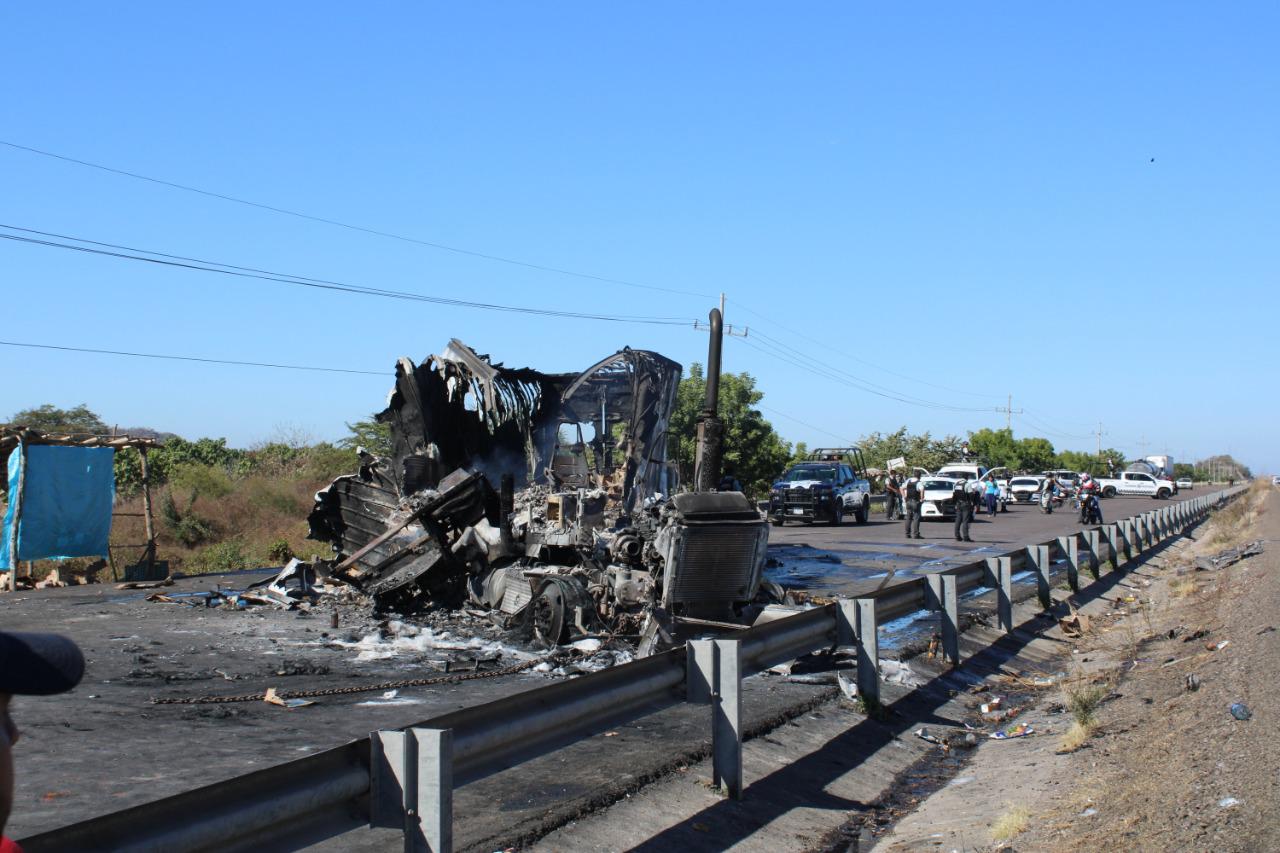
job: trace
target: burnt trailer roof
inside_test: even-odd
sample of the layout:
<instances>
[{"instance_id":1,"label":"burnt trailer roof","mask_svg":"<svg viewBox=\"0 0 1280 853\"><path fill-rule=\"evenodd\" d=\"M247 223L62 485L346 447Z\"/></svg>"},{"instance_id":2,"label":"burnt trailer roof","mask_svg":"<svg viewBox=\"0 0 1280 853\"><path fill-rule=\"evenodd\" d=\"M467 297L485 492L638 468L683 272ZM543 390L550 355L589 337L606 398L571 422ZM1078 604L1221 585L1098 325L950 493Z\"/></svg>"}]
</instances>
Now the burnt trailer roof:
<instances>
[{"instance_id":1,"label":"burnt trailer roof","mask_svg":"<svg viewBox=\"0 0 1280 853\"><path fill-rule=\"evenodd\" d=\"M441 354L430 356L419 366L406 357L397 361L395 385L385 410L375 417L392 428L392 463L389 475L403 495L433 487L447 474L459 468L477 470L497 479L502 473L512 474L517 488L544 480L563 424L593 424L598 436L613 435L615 425L624 426L617 443L624 469L622 493L628 511L637 496L658 491L666 455L666 434L682 369L678 363L653 352L624 348L579 373L555 374L497 364L454 338Z\"/></svg>"}]
</instances>

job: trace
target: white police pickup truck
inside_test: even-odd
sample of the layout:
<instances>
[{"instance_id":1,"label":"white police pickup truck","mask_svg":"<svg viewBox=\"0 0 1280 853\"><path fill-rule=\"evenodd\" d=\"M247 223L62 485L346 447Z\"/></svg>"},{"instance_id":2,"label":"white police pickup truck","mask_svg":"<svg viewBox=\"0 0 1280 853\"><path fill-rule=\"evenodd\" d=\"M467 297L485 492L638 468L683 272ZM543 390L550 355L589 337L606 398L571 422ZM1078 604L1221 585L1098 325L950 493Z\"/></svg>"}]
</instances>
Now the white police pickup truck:
<instances>
[{"instance_id":1,"label":"white police pickup truck","mask_svg":"<svg viewBox=\"0 0 1280 853\"><path fill-rule=\"evenodd\" d=\"M867 522L870 508L870 483L866 476L860 448L815 449L805 461L791 465L771 488L767 515L773 526L781 526L788 521L811 523L822 521L834 525L841 524L846 514L852 514L859 524Z\"/></svg>"},{"instance_id":2,"label":"white police pickup truck","mask_svg":"<svg viewBox=\"0 0 1280 853\"><path fill-rule=\"evenodd\" d=\"M1113 497L1117 495L1144 495L1159 499L1167 499L1175 493L1176 489L1173 481L1155 476L1146 472L1134 471L1123 471L1118 478L1097 478L1096 482L1103 497Z\"/></svg>"}]
</instances>

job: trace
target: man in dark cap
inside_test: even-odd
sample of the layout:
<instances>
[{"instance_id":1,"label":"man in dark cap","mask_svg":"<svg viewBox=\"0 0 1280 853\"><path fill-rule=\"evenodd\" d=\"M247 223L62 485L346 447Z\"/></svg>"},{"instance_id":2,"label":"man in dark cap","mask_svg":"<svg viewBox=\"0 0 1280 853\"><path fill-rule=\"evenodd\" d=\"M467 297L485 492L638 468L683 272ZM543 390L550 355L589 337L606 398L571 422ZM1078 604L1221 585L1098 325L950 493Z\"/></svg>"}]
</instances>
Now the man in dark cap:
<instances>
[{"instance_id":1,"label":"man in dark cap","mask_svg":"<svg viewBox=\"0 0 1280 853\"><path fill-rule=\"evenodd\" d=\"M70 639L52 634L0 632L0 853L22 853L17 844L2 835L11 809L14 786L14 770L11 751L19 736L19 731L11 716L11 700L14 695L52 695L70 690L78 684L83 675L84 661L81 651Z\"/></svg>"}]
</instances>

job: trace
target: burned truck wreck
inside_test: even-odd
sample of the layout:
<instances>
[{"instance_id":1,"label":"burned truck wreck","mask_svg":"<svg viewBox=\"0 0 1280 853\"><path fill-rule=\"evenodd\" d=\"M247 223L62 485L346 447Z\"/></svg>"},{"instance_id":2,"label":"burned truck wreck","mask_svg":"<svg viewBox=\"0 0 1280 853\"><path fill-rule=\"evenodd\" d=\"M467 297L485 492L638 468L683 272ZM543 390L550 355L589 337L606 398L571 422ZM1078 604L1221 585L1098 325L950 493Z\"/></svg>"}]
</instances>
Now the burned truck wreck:
<instances>
[{"instance_id":1,"label":"burned truck wreck","mask_svg":"<svg viewBox=\"0 0 1280 853\"><path fill-rule=\"evenodd\" d=\"M335 554L320 570L369 594L380 610L407 613L434 607L484 608L509 627L523 628L548 645L591 634L635 638L641 654L661 648L696 630L748 624L760 604L768 526L744 495L736 492L679 492L677 469L667 461L667 436L682 366L654 352L624 349L575 374L551 374L496 364L454 339L443 352L417 365L405 357L397 363L395 386L378 420L391 428L391 456L377 457L362 451L359 472L340 477L319 493L309 519L311 537L331 544Z\"/></svg>"}]
</instances>

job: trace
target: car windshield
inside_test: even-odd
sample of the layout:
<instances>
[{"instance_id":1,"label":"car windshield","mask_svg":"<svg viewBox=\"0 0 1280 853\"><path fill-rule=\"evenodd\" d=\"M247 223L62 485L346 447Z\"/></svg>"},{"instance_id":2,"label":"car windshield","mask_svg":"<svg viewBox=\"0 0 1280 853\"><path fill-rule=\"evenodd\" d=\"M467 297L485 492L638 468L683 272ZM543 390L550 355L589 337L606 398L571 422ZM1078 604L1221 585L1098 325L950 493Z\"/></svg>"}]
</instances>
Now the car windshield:
<instances>
[{"instance_id":1,"label":"car windshield","mask_svg":"<svg viewBox=\"0 0 1280 853\"><path fill-rule=\"evenodd\" d=\"M794 482L814 480L827 481L834 481L836 477L836 472L834 467L805 466L792 468L785 473L782 479L785 482Z\"/></svg>"},{"instance_id":2,"label":"car windshield","mask_svg":"<svg viewBox=\"0 0 1280 853\"><path fill-rule=\"evenodd\" d=\"M954 489L955 483L950 480L931 479L921 481L921 489L928 491L936 491L940 490L951 491Z\"/></svg>"},{"instance_id":3,"label":"car windshield","mask_svg":"<svg viewBox=\"0 0 1280 853\"><path fill-rule=\"evenodd\" d=\"M1034 478L1015 478L1009 482L1013 486L1038 486L1040 481Z\"/></svg>"}]
</instances>

